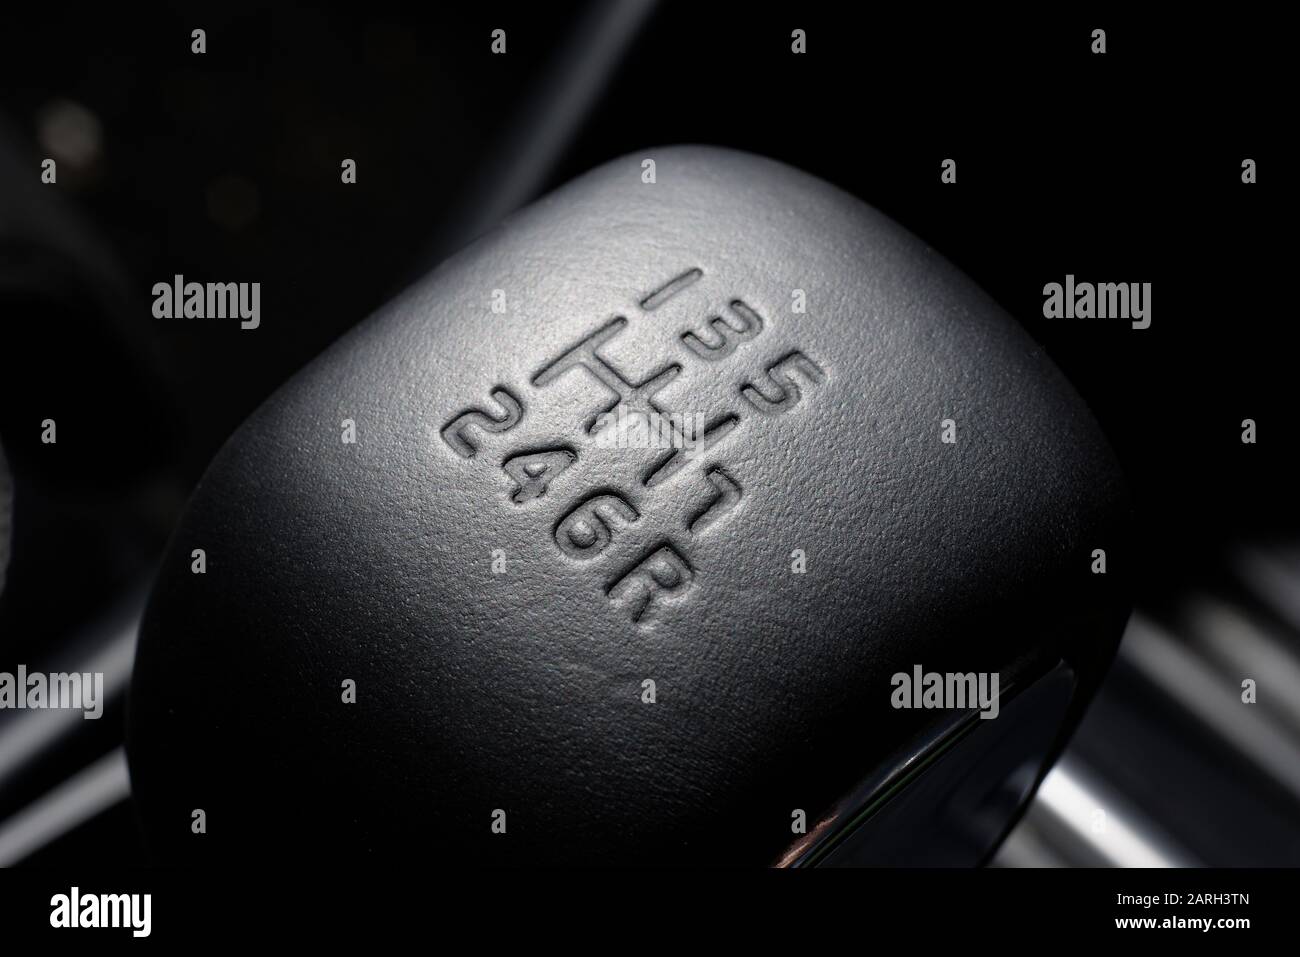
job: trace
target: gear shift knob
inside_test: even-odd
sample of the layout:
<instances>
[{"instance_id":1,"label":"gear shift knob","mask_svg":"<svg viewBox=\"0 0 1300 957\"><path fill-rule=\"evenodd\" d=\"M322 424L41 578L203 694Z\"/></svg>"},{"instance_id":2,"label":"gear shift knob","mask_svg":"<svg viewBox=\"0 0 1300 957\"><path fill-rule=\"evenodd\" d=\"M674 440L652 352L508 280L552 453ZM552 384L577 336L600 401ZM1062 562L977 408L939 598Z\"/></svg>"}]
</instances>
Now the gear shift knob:
<instances>
[{"instance_id":1,"label":"gear shift knob","mask_svg":"<svg viewBox=\"0 0 1300 957\"><path fill-rule=\"evenodd\" d=\"M645 864L978 863L996 844L1076 719L1114 650L1125 615L1124 490L1106 441L1079 397L1023 330L969 280L899 225L830 185L773 161L720 149L678 146L612 161L540 200L447 262L300 372L249 419L212 463L175 534L142 628L130 705L128 746L135 796L153 846L164 859L430 854L456 862Z\"/></svg>"}]
</instances>

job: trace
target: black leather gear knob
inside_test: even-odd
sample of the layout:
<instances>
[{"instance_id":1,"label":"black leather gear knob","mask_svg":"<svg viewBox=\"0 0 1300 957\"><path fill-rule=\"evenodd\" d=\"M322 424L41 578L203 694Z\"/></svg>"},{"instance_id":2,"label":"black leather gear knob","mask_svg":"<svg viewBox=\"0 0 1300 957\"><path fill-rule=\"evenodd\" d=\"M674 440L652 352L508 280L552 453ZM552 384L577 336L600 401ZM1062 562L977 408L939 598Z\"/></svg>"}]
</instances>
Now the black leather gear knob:
<instances>
[{"instance_id":1,"label":"black leather gear knob","mask_svg":"<svg viewBox=\"0 0 1300 957\"><path fill-rule=\"evenodd\" d=\"M1124 489L1103 436L1079 397L1023 330L965 277L900 226L832 186L776 162L725 150L679 146L614 160L540 200L447 262L311 363L249 418L211 465L176 532L143 624L130 702L128 747L135 797L154 847L167 859L369 854L461 863L976 863L994 846L1073 723L1114 650L1125 615Z\"/></svg>"}]
</instances>

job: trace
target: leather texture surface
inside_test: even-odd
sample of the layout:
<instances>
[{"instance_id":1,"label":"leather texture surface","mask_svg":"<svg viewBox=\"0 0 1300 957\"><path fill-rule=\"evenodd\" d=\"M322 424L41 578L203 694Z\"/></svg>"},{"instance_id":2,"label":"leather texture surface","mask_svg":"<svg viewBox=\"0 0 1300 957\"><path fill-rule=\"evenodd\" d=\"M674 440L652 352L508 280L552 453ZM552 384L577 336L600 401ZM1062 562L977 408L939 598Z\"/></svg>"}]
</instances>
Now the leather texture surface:
<instances>
[{"instance_id":1,"label":"leather texture surface","mask_svg":"<svg viewBox=\"0 0 1300 957\"><path fill-rule=\"evenodd\" d=\"M136 800L155 847L168 858L374 854L440 862L768 864L791 839L791 809L805 809L810 822L899 747L951 715L891 707L891 675L902 670L1001 672L1005 686L1067 657L1080 675L1082 697L1113 651L1123 616L1123 483L1098 426L1064 378L1011 317L922 241L838 188L768 159L707 147L671 147L616 159L547 196L456 256L353 331L284 386L231 438L198 487L160 575L141 636L130 707L129 750ZM702 454L610 446L588 426L620 400L645 412L702 413L714 440ZM1113 574L1091 574L1092 549L1107 548ZM191 552L206 550L206 574L191 573ZM207 834L191 833L192 811L206 813ZM642 182L643 158L655 159L656 183ZM957 442L941 442L942 420L954 420ZM342 702L344 681L356 681L356 703ZM505 811L506 833L493 833L494 811ZM355 444L341 440L346 419L355 421Z\"/></svg>"}]
</instances>

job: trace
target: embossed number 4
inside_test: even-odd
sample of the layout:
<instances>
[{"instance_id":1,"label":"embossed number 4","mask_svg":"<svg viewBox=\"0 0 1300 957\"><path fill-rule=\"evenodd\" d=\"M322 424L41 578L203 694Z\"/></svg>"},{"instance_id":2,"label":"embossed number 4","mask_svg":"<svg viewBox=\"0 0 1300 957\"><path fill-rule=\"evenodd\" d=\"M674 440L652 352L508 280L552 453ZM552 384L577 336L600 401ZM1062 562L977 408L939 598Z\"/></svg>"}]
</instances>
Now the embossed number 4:
<instances>
[{"instance_id":1,"label":"embossed number 4","mask_svg":"<svg viewBox=\"0 0 1300 957\"><path fill-rule=\"evenodd\" d=\"M523 504L543 496L552 482L575 462L577 455L573 448L562 447L515 455L502 462L502 468L517 484L510 498L517 504Z\"/></svg>"}]
</instances>

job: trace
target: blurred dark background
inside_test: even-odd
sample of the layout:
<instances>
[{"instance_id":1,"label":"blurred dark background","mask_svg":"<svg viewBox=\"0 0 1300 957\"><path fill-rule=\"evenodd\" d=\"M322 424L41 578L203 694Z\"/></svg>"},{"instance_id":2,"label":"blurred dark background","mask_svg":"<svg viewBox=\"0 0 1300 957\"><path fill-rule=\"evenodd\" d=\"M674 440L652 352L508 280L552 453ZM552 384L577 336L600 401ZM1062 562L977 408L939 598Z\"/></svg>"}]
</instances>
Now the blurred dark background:
<instances>
[{"instance_id":1,"label":"blurred dark background","mask_svg":"<svg viewBox=\"0 0 1300 957\"><path fill-rule=\"evenodd\" d=\"M1291 428L1297 339L1281 290L1292 265L1280 218L1291 205L1281 130L1288 124L1286 33L1260 16L1170 19L1091 7L1026 13L850 10L841 4L572 3L404 7L380 1L329 11L299 5L175 4L71 12L48 5L9 10L0 43L0 438L16 482L13 552L0 608L0 670L102 656L128 663L133 617L178 511L219 445L273 389L356 322L516 206L612 156L678 142L714 143L770 155L832 181L895 218L965 270L1028 328L1084 395L1111 439L1131 481L1138 524L1138 616L1111 679L1062 766L998 863L1206 863L1300 863L1300 565ZM119 744L122 673L109 719L70 729L27 732L0 714L0 863L6 823L89 767L107 795L118 771L97 764ZM178 273L202 281L261 281L262 327L153 319L151 286ZM1121 320L1044 320L1042 286L1070 273L1082 281L1152 282L1152 328L1137 331ZM88 852L139 858L128 804L100 801L37 847L11 845L45 863ZM1260 705L1229 707L1244 676L1261 680ZM40 159L58 160L58 185L40 184ZM58 420L59 444L40 444L42 419ZM807 30L808 54L790 54L793 28ZM940 162L957 160L957 185L940 184ZM507 55L490 53L492 29L507 30ZM357 160L357 184L340 184L342 159ZM1107 30L1107 54L1090 53L1092 29ZM1258 444L1240 442L1242 419L1257 421ZM191 29L206 30L207 54L191 54ZM1258 162L1258 184L1241 184L1244 158Z\"/></svg>"}]
</instances>

